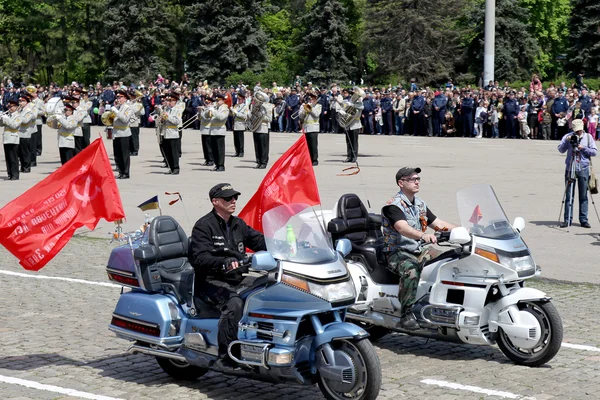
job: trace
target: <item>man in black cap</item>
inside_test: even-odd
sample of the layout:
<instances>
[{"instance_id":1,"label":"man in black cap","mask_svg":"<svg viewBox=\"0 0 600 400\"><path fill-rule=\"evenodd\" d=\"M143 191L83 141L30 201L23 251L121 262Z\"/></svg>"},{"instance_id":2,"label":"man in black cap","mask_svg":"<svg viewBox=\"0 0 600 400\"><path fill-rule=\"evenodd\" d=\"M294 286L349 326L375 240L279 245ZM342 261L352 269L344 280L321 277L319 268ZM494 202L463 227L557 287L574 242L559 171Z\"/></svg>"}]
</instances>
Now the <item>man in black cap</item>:
<instances>
[{"instance_id":1,"label":"man in black cap","mask_svg":"<svg viewBox=\"0 0 600 400\"><path fill-rule=\"evenodd\" d=\"M131 132L129 125L133 114L132 110L127 103L128 97L127 91L123 90L118 90L115 92L116 96L115 104L110 110L115 113L115 117L113 125L113 130L114 134L113 145L114 159L119 172L117 179L130 179L130 160L129 139Z\"/></svg>"},{"instance_id":2,"label":"man in black cap","mask_svg":"<svg viewBox=\"0 0 600 400\"><path fill-rule=\"evenodd\" d=\"M195 295L202 298L206 298L215 303L222 313L218 325L218 359L215 365L221 369L233 369L237 366L229 357L227 351L229 344L237 338L238 324L243 314L243 302L238 295L235 288L242 280L242 275L230 272L239 267L239 262L245 258L245 252L247 247L254 251L266 250L264 236L259 232L246 225L242 219L233 216L240 193L234 189L229 183L221 183L210 189L209 196L213 206L213 210L198 220L193 228L189 250L189 259L195 270Z\"/></svg>"},{"instance_id":3,"label":"man in black cap","mask_svg":"<svg viewBox=\"0 0 600 400\"><path fill-rule=\"evenodd\" d=\"M396 174L396 183L400 189L385 205L382 209L382 229L384 237L384 244L383 251L387 261L387 268L396 274L400 275L400 279L398 299L401 304L401 327L407 329L417 329L419 325L411 309L416 300L416 294L422 269L426 262L433 257L433 249L424 245L438 242L435 235L425 233L428 226L436 230L452 230L455 226L436 217L427 206L425 202L416 196L420 188L420 168L402 167Z\"/></svg>"},{"instance_id":4,"label":"man in black cap","mask_svg":"<svg viewBox=\"0 0 600 400\"><path fill-rule=\"evenodd\" d=\"M213 111L210 121L210 139L211 149L215 164L213 171L223 172L225 169L224 165L225 161L225 146L226 122L229 115L229 107L224 103L225 97L222 93L216 95L217 105Z\"/></svg>"},{"instance_id":5,"label":"man in black cap","mask_svg":"<svg viewBox=\"0 0 600 400\"><path fill-rule=\"evenodd\" d=\"M37 128L35 125L35 121L36 117L30 103L32 99L26 91L24 91L19 94L18 102L19 101L21 124L19 128L19 134L20 140L18 148L18 153L21 167L20 168L20 172L27 173L31 172L31 145L30 143L33 132L37 132Z\"/></svg>"},{"instance_id":6,"label":"man in black cap","mask_svg":"<svg viewBox=\"0 0 600 400\"><path fill-rule=\"evenodd\" d=\"M0 120L0 124L4 126L3 142L8 178L7 180L19 180L19 168L18 149L20 141L19 132L19 128L21 124L20 114L18 110L18 99L9 97L7 101L8 112L3 114Z\"/></svg>"}]
</instances>

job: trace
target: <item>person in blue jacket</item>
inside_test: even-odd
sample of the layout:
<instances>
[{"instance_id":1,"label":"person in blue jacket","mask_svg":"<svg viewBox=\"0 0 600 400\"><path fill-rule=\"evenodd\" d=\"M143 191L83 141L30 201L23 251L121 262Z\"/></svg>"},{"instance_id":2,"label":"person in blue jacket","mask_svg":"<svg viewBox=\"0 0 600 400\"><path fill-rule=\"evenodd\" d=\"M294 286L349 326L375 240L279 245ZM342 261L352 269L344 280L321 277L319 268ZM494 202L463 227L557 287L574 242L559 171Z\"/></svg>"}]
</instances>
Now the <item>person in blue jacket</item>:
<instances>
[{"instance_id":1,"label":"person in blue jacket","mask_svg":"<svg viewBox=\"0 0 600 400\"><path fill-rule=\"evenodd\" d=\"M433 136L442 136L442 126L445 122L446 107L448 100L446 95L440 91L436 92L432 103L433 109Z\"/></svg>"},{"instance_id":2,"label":"person in blue jacket","mask_svg":"<svg viewBox=\"0 0 600 400\"><path fill-rule=\"evenodd\" d=\"M385 91L384 96L381 100L380 105L382 111L383 127L383 135L392 135L394 132L393 117L393 106L389 91Z\"/></svg>"},{"instance_id":3,"label":"person in blue jacket","mask_svg":"<svg viewBox=\"0 0 600 400\"><path fill-rule=\"evenodd\" d=\"M561 91L558 91L558 97L554 101L551 108L551 112L553 123L556 127L557 120L561 118L561 113L566 114L569 108L568 102L564 95ZM552 139L562 138L567 132L568 128L568 123L563 126L557 126L555 133L556 137L553 136Z\"/></svg>"},{"instance_id":4,"label":"person in blue jacket","mask_svg":"<svg viewBox=\"0 0 600 400\"><path fill-rule=\"evenodd\" d=\"M365 128L365 134L374 134L374 128L373 124L374 120L374 113L375 105L371 96L371 92L367 92L367 93L363 100L363 106L364 106L362 114L363 121L363 125Z\"/></svg>"},{"instance_id":5,"label":"person in blue jacket","mask_svg":"<svg viewBox=\"0 0 600 400\"><path fill-rule=\"evenodd\" d=\"M287 127L286 132L298 132L298 117L294 118L291 118L292 114L299 110L300 104L300 99L297 93L297 90L294 86L291 90L291 94L286 98L288 116L287 119Z\"/></svg>"},{"instance_id":6,"label":"person in blue jacket","mask_svg":"<svg viewBox=\"0 0 600 400\"><path fill-rule=\"evenodd\" d=\"M418 136L425 135L426 133L424 116L423 115L423 111L425 104L425 98L426 90L421 90L421 92L414 97L412 102L411 109L411 116L413 120L413 135Z\"/></svg>"}]
</instances>

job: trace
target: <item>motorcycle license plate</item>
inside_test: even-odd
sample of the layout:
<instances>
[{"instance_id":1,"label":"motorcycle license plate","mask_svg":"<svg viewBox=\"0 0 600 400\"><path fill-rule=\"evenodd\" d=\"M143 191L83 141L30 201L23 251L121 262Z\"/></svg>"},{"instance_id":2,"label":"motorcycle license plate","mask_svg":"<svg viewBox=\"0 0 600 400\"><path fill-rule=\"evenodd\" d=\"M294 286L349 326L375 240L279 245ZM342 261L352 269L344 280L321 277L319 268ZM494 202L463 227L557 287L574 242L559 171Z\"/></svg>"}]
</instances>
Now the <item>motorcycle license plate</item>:
<instances>
[{"instance_id":1,"label":"motorcycle license plate","mask_svg":"<svg viewBox=\"0 0 600 400\"><path fill-rule=\"evenodd\" d=\"M261 362L262 360L263 346L258 346L243 344L241 347L241 356L243 360Z\"/></svg>"}]
</instances>

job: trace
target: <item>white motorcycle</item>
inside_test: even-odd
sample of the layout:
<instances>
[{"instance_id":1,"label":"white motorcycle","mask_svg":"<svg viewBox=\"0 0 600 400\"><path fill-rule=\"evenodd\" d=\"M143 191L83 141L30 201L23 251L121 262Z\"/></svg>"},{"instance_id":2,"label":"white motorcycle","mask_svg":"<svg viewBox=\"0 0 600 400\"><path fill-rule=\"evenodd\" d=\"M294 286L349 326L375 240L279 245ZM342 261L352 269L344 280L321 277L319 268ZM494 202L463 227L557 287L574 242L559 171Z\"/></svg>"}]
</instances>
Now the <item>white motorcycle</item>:
<instances>
[{"instance_id":1,"label":"white motorcycle","mask_svg":"<svg viewBox=\"0 0 600 400\"><path fill-rule=\"evenodd\" d=\"M348 267L356 288L357 296L355 304L349 308L347 318L369 331L371 340L381 338L391 330L413 335L472 344L492 345L497 343L503 353L515 363L530 366L540 366L550 361L560 349L563 333L561 319L549 296L536 289L524 287L524 280L541 274L520 234L526 222L520 217L510 224L491 186L482 183L457 192L458 208L462 226L449 232L437 233L442 253L426 263L418 286L417 301L412 310L421 328L414 330L404 329L400 323L400 304L398 298L399 277L387 269L385 258L382 253L381 215L369 214L359 198L353 194L344 195L338 202L328 229L334 239L349 238L354 248L347 258Z\"/></svg>"}]
</instances>

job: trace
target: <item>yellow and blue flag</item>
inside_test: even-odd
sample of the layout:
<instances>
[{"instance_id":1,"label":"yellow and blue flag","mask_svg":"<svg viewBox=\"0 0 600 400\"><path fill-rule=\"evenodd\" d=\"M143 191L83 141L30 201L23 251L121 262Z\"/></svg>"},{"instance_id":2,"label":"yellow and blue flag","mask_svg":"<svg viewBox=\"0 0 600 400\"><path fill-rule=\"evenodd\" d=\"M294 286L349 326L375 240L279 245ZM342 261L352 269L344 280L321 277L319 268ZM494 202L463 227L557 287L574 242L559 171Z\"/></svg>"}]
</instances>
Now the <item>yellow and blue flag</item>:
<instances>
[{"instance_id":1,"label":"yellow and blue flag","mask_svg":"<svg viewBox=\"0 0 600 400\"><path fill-rule=\"evenodd\" d=\"M157 195L153 197L144 202L137 206L143 211L145 211L153 209L159 209L160 211L160 206L159 202L158 195Z\"/></svg>"}]
</instances>

